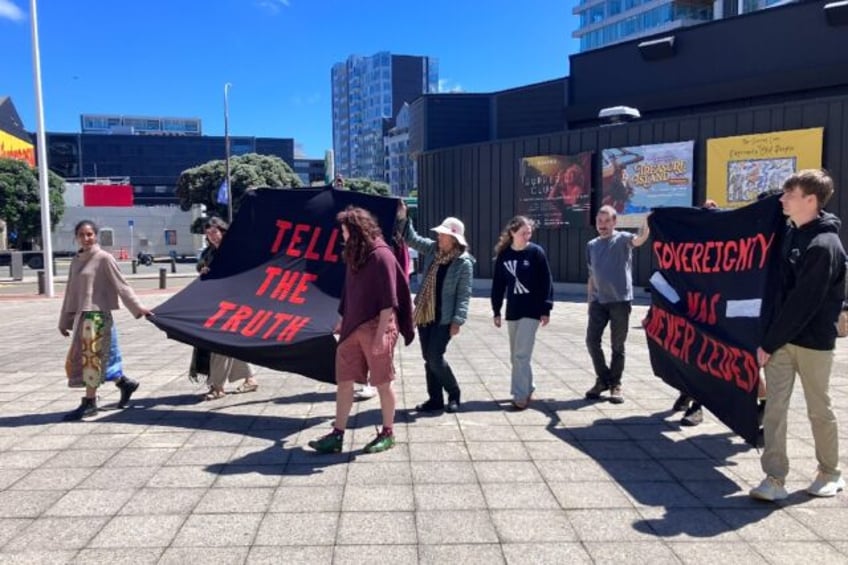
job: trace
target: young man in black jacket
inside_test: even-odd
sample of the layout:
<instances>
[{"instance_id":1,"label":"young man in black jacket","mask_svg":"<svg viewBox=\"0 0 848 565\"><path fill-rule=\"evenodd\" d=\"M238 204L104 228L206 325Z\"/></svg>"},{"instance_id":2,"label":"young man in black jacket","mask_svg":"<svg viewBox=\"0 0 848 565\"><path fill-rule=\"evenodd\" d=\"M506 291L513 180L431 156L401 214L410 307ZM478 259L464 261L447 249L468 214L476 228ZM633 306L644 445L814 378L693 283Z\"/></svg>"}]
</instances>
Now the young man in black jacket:
<instances>
[{"instance_id":1,"label":"young man in black jacket","mask_svg":"<svg viewBox=\"0 0 848 565\"><path fill-rule=\"evenodd\" d=\"M836 336L836 324L845 296L846 256L839 238L840 219L822 210L834 192L833 181L824 170L803 170L789 177L784 184L781 200L784 214L790 219L782 249L780 290L776 297L774 314L757 354L760 365L766 368L767 398L763 425L765 444L760 463L767 476L760 485L750 491L750 496L759 500L776 501L788 497L784 484L789 468L786 446L788 408L796 373L803 387L818 460L818 475L806 491L813 496L835 496L845 485L839 467L837 423L831 405L829 386Z\"/></svg>"}]
</instances>

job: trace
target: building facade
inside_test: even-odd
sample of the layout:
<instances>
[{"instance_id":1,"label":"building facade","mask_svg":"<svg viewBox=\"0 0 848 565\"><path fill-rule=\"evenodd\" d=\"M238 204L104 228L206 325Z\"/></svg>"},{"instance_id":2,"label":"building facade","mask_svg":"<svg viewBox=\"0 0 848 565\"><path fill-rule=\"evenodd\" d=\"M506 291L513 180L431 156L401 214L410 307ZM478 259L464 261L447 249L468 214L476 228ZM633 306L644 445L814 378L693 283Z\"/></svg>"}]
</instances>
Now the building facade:
<instances>
[{"instance_id":1,"label":"building facade","mask_svg":"<svg viewBox=\"0 0 848 565\"><path fill-rule=\"evenodd\" d=\"M213 160L225 158L225 138L221 136L171 136L103 134L48 133L46 137L49 168L66 179L94 178L127 178L133 186L135 203L141 205L174 204L179 203L174 194L177 178L185 170ZM253 153L277 156L295 169L294 140L290 138L266 138L230 136L231 155L235 156Z\"/></svg>"},{"instance_id":2,"label":"building facade","mask_svg":"<svg viewBox=\"0 0 848 565\"><path fill-rule=\"evenodd\" d=\"M513 90L509 107L497 103L499 132L484 129L485 105L471 94L449 99L446 95L424 96L411 105L410 145L417 160L419 224L434 225L448 214L462 219L468 227L466 235L478 250L493 246L504 223L518 212L517 199L523 157L593 153L590 177L590 221L602 203L604 149L693 141L692 205L705 201L711 188L727 189L714 179L709 187L709 141L717 138L758 135L822 127L821 165L832 174L838 188L826 208L843 218L848 217L848 136L848 50L848 6L823 0L811 0L678 30L673 34L680 49L670 51L662 58L645 57L640 39L570 56L570 75L563 83L567 96L554 96L555 82ZM546 249L555 281L585 284L588 275L585 258L586 243L598 232L589 224L537 229L533 237ZM598 117L601 109L616 105L626 105L641 110L641 119L611 126ZM645 286L654 270L653 254L644 250L634 254L634 283ZM492 261L477 261L475 277L491 278ZM536 133L518 129L520 124L531 124L534 110L539 114ZM462 112L475 118L472 124L456 117ZM842 244L848 244L847 232L841 231ZM561 120L559 128L551 119L552 114ZM560 100L559 111L549 109Z\"/></svg>"},{"instance_id":3,"label":"building facade","mask_svg":"<svg viewBox=\"0 0 848 565\"><path fill-rule=\"evenodd\" d=\"M333 139L336 172L349 177L361 177L381 181L385 179L385 154L384 135L393 126L392 122L404 103L410 103L422 94L438 91L438 64L435 58L403 55L394 55L388 52L381 52L369 57L351 56L345 62L334 65L331 72Z\"/></svg>"},{"instance_id":4,"label":"building facade","mask_svg":"<svg viewBox=\"0 0 848 565\"><path fill-rule=\"evenodd\" d=\"M92 133L106 134L155 135L197 136L202 135L202 127L200 118L184 118L145 116L130 116L106 114L82 114L81 119L81 132L85 134Z\"/></svg>"},{"instance_id":5,"label":"building facade","mask_svg":"<svg viewBox=\"0 0 848 565\"><path fill-rule=\"evenodd\" d=\"M294 159L294 171L299 177L305 187L321 185L326 185L326 180L325 163L324 159L320 159L302 158L298 157Z\"/></svg>"},{"instance_id":6,"label":"building facade","mask_svg":"<svg viewBox=\"0 0 848 565\"><path fill-rule=\"evenodd\" d=\"M585 51L629 40L674 30L679 28L702 23L712 20L747 13L782 4L793 2L795 0L581 0L573 9L573 13L579 16L579 27L571 36L580 40L580 50Z\"/></svg>"},{"instance_id":7,"label":"building facade","mask_svg":"<svg viewBox=\"0 0 848 565\"><path fill-rule=\"evenodd\" d=\"M385 182L390 186L391 194L397 196L408 196L412 190L416 188L417 184L415 162L411 159L409 149L409 137L410 105L405 103L395 118L393 127L389 130L384 138L385 148Z\"/></svg>"}]
</instances>

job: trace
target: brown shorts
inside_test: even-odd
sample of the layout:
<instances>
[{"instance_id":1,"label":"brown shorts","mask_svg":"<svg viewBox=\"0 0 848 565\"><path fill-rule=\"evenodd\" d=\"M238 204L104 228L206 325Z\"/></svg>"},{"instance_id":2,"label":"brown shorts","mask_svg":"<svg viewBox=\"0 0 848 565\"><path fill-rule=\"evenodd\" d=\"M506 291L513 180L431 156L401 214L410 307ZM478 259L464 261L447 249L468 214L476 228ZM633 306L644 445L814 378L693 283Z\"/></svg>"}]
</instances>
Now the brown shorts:
<instances>
[{"instance_id":1,"label":"brown shorts","mask_svg":"<svg viewBox=\"0 0 848 565\"><path fill-rule=\"evenodd\" d=\"M370 382L372 386L378 386L394 380L395 376L393 361L394 348L398 337L398 328L393 314L387 327L386 332L390 339L388 353L383 355L374 355L372 351L375 334L380 317L376 317L360 326L342 342L338 344L335 363L336 383L351 381L362 383Z\"/></svg>"}]
</instances>

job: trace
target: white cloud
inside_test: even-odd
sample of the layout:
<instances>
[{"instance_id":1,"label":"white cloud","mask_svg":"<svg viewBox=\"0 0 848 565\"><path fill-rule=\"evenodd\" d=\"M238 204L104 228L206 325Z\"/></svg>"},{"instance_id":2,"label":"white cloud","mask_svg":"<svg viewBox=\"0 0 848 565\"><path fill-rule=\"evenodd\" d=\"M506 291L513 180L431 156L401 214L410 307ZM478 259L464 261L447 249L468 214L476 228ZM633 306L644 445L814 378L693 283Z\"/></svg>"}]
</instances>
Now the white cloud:
<instances>
[{"instance_id":1,"label":"white cloud","mask_svg":"<svg viewBox=\"0 0 848 565\"><path fill-rule=\"evenodd\" d=\"M296 107L313 106L321 101L321 96L318 92L307 95L295 94L290 97L290 103Z\"/></svg>"},{"instance_id":2,"label":"white cloud","mask_svg":"<svg viewBox=\"0 0 848 565\"><path fill-rule=\"evenodd\" d=\"M275 14L279 12L281 8L286 8L290 7L290 0L256 0L259 7L264 9L271 13ZM0 0L1 2L5 0Z\"/></svg>"},{"instance_id":3,"label":"white cloud","mask_svg":"<svg viewBox=\"0 0 848 565\"><path fill-rule=\"evenodd\" d=\"M438 93L460 93L465 92L460 84L450 84L452 83L451 79L439 79L438 84Z\"/></svg>"},{"instance_id":4,"label":"white cloud","mask_svg":"<svg viewBox=\"0 0 848 565\"><path fill-rule=\"evenodd\" d=\"M14 21L22 21L25 17L24 12L19 8L10 0L0 0L0 19L8 19Z\"/></svg>"}]
</instances>

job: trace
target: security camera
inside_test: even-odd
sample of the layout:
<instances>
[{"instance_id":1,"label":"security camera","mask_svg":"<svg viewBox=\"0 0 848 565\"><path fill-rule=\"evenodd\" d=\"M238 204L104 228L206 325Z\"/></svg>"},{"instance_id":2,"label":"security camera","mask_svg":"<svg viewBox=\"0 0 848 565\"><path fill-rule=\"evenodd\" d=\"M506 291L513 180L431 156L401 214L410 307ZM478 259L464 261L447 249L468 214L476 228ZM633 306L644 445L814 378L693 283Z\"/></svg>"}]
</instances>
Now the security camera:
<instances>
[{"instance_id":1,"label":"security camera","mask_svg":"<svg viewBox=\"0 0 848 565\"><path fill-rule=\"evenodd\" d=\"M614 106L601 109L598 114L598 118L606 121L608 125L618 124L628 122L642 117L638 109L626 106Z\"/></svg>"}]
</instances>

